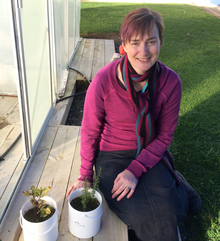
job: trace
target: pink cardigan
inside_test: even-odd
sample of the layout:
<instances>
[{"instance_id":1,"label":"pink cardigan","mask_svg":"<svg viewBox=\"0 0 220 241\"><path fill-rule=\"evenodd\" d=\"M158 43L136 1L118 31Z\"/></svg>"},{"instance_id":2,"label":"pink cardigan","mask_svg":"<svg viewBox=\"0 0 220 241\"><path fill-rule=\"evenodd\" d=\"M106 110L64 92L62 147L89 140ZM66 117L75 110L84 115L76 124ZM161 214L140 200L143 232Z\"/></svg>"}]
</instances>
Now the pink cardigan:
<instances>
[{"instance_id":1,"label":"pink cardigan","mask_svg":"<svg viewBox=\"0 0 220 241\"><path fill-rule=\"evenodd\" d=\"M95 154L97 150L107 151L130 150L137 149L136 122L139 111L138 110L130 97L128 92L119 85L116 75L116 68L120 60L111 63L100 70L94 78L88 89L86 96L81 131L81 166L80 171L81 177L78 179L83 181L86 176L92 182L93 172L93 167ZM146 172L159 162L162 158L164 153L172 141L174 133L178 120L182 91L180 78L175 72L167 67L162 63L158 61L161 70L158 87L156 91L156 100L152 105L152 114L156 129L156 137L149 145L144 148L136 159L131 162L127 169L138 179ZM146 93L140 93L142 99L146 98Z\"/></svg>"}]
</instances>

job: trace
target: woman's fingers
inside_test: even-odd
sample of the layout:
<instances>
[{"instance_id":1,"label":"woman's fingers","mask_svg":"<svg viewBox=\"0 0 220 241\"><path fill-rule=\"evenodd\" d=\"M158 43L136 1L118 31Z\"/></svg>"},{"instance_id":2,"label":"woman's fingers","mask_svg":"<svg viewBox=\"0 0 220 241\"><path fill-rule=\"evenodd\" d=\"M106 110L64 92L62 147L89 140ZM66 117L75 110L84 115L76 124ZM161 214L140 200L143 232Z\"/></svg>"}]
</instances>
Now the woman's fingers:
<instances>
[{"instance_id":1,"label":"woman's fingers","mask_svg":"<svg viewBox=\"0 0 220 241\"><path fill-rule=\"evenodd\" d=\"M118 196L117 201L119 201L127 195L127 198L129 198L129 196L132 196L133 193L135 192L131 190L133 189L129 188L129 189L126 187L121 194L121 195ZM130 195L130 194L131 192L132 194Z\"/></svg>"},{"instance_id":2,"label":"woman's fingers","mask_svg":"<svg viewBox=\"0 0 220 241\"><path fill-rule=\"evenodd\" d=\"M66 194L67 198L67 201L69 199L69 195L75 190L79 188L80 188L84 187L84 183L86 182L78 180L74 182L73 185L71 185ZM88 186L91 186L91 184L89 181Z\"/></svg>"},{"instance_id":3,"label":"woman's fingers","mask_svg":"<svg viewBox=\"0 0 220 241\"><path fill-rule=\"evenodd\" d=\"M70 186L70 188L68 190L66 195L69 196L67 195L71 195L70 194L73 190L74 189L74 185Z\"/></svg>"},{"instance_id":4,"label":"woman's fingers","mask_svg":"<svg viewBox=\"0 0 220 241\"><path fill-rule=\"evenodd\" d=\"M77 188L74 187L74 183L72 186L71 185L66 194L67 198L67 202L69 199L69 195Z\"/></svg>"},{"instance_id":5,"label":"woman's fingers","mask_svg":"<svg viewBox=\"0 0 220 241\"><path fill-rule=\"evenodd\" d=\"M122 189L120 190L123 191L123 187L122 186L123 182L120 182L120 179L117 180L117 177L114 182L113 188L112 189L112 193L115 193L118 189Z\"/></svg>"},{"instance_id":6,"label":"woman's fingers","mask_svg":"<svg viewBox=\"0 0 220 241\"><path fill-rule=\"evenodd\" d=\"M135 190L136 186L138 182L138 181L130 171L126 170L124 171L118 175L114 182L114 187L113 185L112 194L113 192L112 198L114 198L118 196L117 201L119 201L124 197L127 195L127 198L130 198L133 194Z\"/></svg>"},{"instance_id":7,"label":"woman's fingers","mask_svg":"<svg viewBox=\"0 0 220 241\"><path fill-rule=\"evenodd\" d=\"M124 191L125 187L124 189L122 185L119 187L115 186L115 188L113 188L112 193L113 193L112 197L113 199L117 196Z\"/></svg>"},{"instance_id":8,"label":"woman's fingers","mask_svg":"<svg viewBox=\"0 0 220 241\"><path fill-rule=\"evenodd\" d=\"M67 196L71 194L71 192L72 192L77 189L81 187L82 187L81 182L80 183L77 179L77 181L72 184L74 185L71 185L67 192L66 196L67 194Z\"/></svg>"},{"instance_id":9,"label":"woman's fingers","mask_svg":"<svg viewBox=\"0 0 220 241\"><path fill-rule=\"evenodd\" d=\"M130 192L128 193L127 198L130 198L133 194L135 190L135 187L134 189L130 189Z\"/></svg>"}]
</instances>

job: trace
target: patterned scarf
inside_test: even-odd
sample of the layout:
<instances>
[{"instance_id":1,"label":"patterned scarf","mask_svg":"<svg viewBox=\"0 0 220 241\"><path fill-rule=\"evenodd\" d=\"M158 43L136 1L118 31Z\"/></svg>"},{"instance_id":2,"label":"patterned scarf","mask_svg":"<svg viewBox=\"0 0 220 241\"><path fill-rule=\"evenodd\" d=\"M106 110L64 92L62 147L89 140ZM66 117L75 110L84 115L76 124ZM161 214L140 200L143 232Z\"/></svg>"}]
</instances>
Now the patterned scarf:
<instances>
[{"instance_id":1,"label":"patterned scarf","mask_svg":"<svg viewBox=\"0 0 220 241\"><path fill-rule=\"evenodd\" d=\"M139 111L138 117L136 123L136 132L138 143L138 147L137 156L139 155L142 149L147 146L150 142L154 140L155 136L155 131L154 122L152 118L151 111L151 106L156 94L159 75L159 67L157 62L143 75L138 75L131 65L128 59L127 54L125 54L120 63L120 68L125 85L126 89L129 93L135 105L138 107ZM181 185L180 179L175 171L174 161L172 156L167 149L163 155L162 159L161 159L170 171L173 176L177 181L177 185ZM135 91L132 81L142 82L148 79L147 83L141 92L145 92L146 88L148 88L146 94L148 97L146 101L142 100L139 93Z\"/></svg>"},{"instance_id":2,"label":"patterned scarf","mask_svg":"<svg viewBox=\"0 0 220 241\"><path fill-rule=\"evenodd\" d=\"M151 142L155 137L154 125L150 111L151 105L156 93L157 88L157 84L158 66L157 62L143 75L138 75L131 65L128 59L127 54L125 54L120 63L120 67L122 75L123 80L125 84L126 89L129 93L135 105L138 107L139 111L138 117L136 123L136 132L138 143L138 147L137 156L139 155L141 150ZM141 82L146 81L144 80L149 80L145 86L142 91L142 94L147 87L149 89L145 92L148 97L146 101L142 100L139 93L135 91L132 81Z\"/></svg>"}]
</instances>

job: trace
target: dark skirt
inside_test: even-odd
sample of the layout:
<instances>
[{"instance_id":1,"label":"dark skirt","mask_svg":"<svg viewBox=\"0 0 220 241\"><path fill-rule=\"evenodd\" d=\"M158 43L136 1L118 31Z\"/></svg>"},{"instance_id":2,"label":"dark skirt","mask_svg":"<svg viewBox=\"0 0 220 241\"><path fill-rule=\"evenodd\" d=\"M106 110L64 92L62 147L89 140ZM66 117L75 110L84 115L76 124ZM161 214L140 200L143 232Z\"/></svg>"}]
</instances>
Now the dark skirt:
<instances>
[{"instance_id":1,"label":"dark skirt","mask_svg":"<svg viewBox=\"0 0 220 241\"><path fill-rule=\"evenodd\" d=\"M178 223L182 222L188 214L188 200L186 191L184 185L177 185L176 181L168 168L161 161L146 173L143 174L138 183L135 191L131 198L128 199L125 197L120 201L113 199L111 191L113 187L114 181L118 174L125 170L135 158L136 153L135 149L130 151L115 151L107 152L99 151L95 164L96 172L101 168L101 175L99 188L104 196L110 209L128 226L129 234L129 240L134 241L138 240L145 241L178 241L177 227Z\"/></svg>"}]
</instances>

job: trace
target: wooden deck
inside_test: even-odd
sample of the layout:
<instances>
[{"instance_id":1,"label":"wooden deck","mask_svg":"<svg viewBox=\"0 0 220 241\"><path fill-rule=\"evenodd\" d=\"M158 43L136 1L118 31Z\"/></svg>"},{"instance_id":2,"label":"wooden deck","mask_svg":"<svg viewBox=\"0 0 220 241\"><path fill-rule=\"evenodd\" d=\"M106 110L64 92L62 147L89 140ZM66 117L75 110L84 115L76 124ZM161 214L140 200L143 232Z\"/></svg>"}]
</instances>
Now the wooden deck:
<instances>
[{"instance_id":1,"label":"wooden deck","mask_svg":"<svg viewBox=\"0 0 220 241\"><path fill-rule=\"evenodd\" d=\"M3 161L0 162L0 216L1 216L13 190L15 186L22 171L24 165L23 160L23 152L22 137L19 140L9 153L5 156ZM5 152L17 138L21 132L20 119L19 110L18 97L0 96L0 156L4 154Z\"/></svg>"},{"instance_id":2,"label":"wooden deck","mask_svg":"<svg viewBox=\"0 0 220 241\"><path fill-rule=\"evenodd\" d=\"M31 185L35 185L44 187L49 185L53 188L49 191L49 195L56 200L59 212L59 241L79 240L70 233L68 229L68 222L67 203L65 194L69 186L79 177L80 157L79 153L80 149L80 126L64 126L72 102L72 98L59 102L56 106L55 110L50 120L45 133L32 162L29 167L12 207L0 234L0 241L23 241L23 234L19 222L19 213L22 206L26 201L27 197L23 196L21 192L29 189ZM83 39L73 60L71 66L86 75L87 78L91 80L98 70L109 62L114 52L114 44L113 40L105 40ZM122 223L108 208L104 199L103 204L103 212L100 232L93 238L83 240L96 241L110 241L114 240L127 241L127 226ZM76 80L83 78L72 70L69 75L65 96L73 94Z\"/></svg>"}]
</instances>

